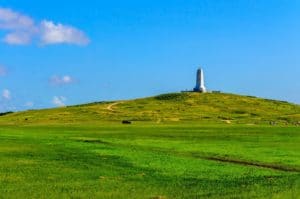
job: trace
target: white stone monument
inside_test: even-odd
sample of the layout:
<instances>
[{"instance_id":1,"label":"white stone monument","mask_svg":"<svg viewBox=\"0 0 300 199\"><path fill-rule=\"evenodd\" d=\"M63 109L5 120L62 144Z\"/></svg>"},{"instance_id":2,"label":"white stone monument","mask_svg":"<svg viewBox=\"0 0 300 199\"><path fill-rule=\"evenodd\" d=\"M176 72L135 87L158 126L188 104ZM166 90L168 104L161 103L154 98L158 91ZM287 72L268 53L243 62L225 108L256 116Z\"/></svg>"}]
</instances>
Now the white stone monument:
<instances>
[{"instance_id":1,"label":"white stone monument","mask_svg":"<svg viewBox=\"0 0 300 199\"><path fill-rule=\"evenodd\" d=\"M195 92L199 92L206 93L207 91L205 85L204 77L204 73L202 68L200 68L197 70L196 85L194 89Z\"/></svg>"}]
</instances>

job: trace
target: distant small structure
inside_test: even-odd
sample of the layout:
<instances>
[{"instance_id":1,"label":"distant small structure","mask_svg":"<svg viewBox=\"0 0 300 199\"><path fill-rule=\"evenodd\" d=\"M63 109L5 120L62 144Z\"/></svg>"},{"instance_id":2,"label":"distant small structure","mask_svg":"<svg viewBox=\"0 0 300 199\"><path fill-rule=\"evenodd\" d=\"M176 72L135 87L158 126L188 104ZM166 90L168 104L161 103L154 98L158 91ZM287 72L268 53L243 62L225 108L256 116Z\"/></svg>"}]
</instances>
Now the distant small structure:
<instances>
[{"instance_id":1,"label":"distant small structure","mask_svg":"<svg viewBox=\"0 0 300 199\"><path fill-rule=\"evenodd\" d=\"M205 86L204 71L202 68L200 68L197 70L196 81L196 85L193 90L186 90L180 91L184 93L188 92L192 92L207 93L221 93L221 91L208 91Z\"/></svg>"},{"instance_id":2,"label":"distant small structure","mask_svg":"<svg viewBox=\"0 0 300 199\"><path fill-rule=\"evenodd\" d=\"M200 68L197 70L196 81L196 85L194 89L193 90L194 92L198 92L205 93L207 92L206 86L205 88L204 72L202 68Z\"/></svg>"},{"instance_id":3,"label":"distant small structure","mask_svg":"<svg viewBox=\"0 0 300 199\"><path fill-rule=\"evenodd\" d=\"M128 120L124 120L123 119L122 124L132 124L132 122Z\"/></svg>"}]
</instances>

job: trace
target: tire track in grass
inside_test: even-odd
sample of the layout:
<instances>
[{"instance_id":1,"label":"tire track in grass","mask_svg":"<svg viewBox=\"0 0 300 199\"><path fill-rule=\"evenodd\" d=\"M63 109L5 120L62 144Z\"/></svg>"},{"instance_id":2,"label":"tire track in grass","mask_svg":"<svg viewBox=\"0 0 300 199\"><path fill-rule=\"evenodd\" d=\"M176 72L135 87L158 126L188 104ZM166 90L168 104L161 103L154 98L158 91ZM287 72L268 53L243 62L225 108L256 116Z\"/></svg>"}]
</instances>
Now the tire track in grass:
<instances>
[{"instance_id":1,"label":"tire track in grass","mask_svg":"<svg viewBox=\"0 0 300 199\"><path fill-rule=\"evenodd\" d=\"M153 151L165 154L171 154L183 157L190 157L197 158L205 160L213 161L217 162L228 163L245 166L251 166L261 168L270 169L279 171L290 172L300 172L300 168L283 165L269 163L252 161L243 160L239 159L235 159L226 157L212 156L207 155L198 153L186 152L168 151L164 149L160 148L154 148L130 145L122 144L116 144L98 139L96 140L76 140L79 141L94 144L102 144L116 147L129 148L133 148L145 151Z\"/></svg>"},{"instance_id":2,"label":"tire track in grass","mask_svg":"<svg viewBox=\"0 0 300 199\"><path fill-rule=\"evenodd\" d=\"M286 166L282 165L274 164L259 162L246 161L246 160L233 159L222 157L206 156L208 157L202 156L204 157L199 157L199 158L207 160L215 161L220 162L237 164L247 166L253 166L258 167L265 168L282 171L291 172L300 172L300 169L298 168Z\"/></svg>"}]
</instances>

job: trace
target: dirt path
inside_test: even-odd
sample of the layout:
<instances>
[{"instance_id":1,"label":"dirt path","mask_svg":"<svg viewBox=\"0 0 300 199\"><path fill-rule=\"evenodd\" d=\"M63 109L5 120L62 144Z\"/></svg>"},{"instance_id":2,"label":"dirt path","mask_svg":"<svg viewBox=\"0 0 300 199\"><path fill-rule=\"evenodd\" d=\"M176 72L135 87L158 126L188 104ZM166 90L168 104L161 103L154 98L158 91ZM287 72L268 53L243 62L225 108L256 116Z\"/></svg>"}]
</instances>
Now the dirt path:
<instances>
[{"instance_id":1,"label":"dirt path","mask_svg":"<svg viewBox=\"0 0 300 199\"><path fill-rule=\"evenodd\" d=\"M106 108L106 110L113 111L114 111L113 108L115 106L124 102L115 102L111 104L109 104Z\"/></svg>"}]
</instances>

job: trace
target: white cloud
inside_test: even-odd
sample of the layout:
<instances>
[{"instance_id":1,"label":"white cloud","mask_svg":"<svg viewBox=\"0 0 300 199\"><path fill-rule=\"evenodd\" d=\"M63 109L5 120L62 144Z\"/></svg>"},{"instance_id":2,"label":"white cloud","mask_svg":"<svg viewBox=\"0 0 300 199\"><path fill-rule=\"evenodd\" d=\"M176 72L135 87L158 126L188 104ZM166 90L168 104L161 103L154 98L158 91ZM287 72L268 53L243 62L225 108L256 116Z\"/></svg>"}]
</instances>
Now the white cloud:
<instances>
[{"instance_id":1,"label":"white cloud","mask_svg":"<svg viewBox=\"0 0 300 199\"><path fill-rule=\"evenodd\" d=\"M11 98L11 93L8 89L4 89L2 92L2 97L6 100L10 100Z\"/></svg>"},{"instance_id":2,"label":"white cloud","mask_svg":"<svg viewBox=\"0 0 300 199\"><path fill-rule=\"evenodd\" d=\"M0 112L15 111L17 109L13 104L11 99L12 99L10 90L6 89L4 89L0 94Z\"/></svg>"},{"instance_id":3,"label":"white cloud","mask_svg":"<svg viewBox=\"0 0 300 199\"><path fill-rule=\"evenodd\" d=\"M0 8L0 27L1 29L14 30L23 30L34 29L34 20L31 18L25 15L23 15L10 9L2 8Z\"/></svg>"},{"instance_id":4,"label":"white cloud","mask_svg":"<svg viewBox=\"0 0 300 199\"><path fill-rule=\"evenodd\" d=\"M4 66L0 65L0 76L4 76L7 75L7 70Z\"/></svg>"},{"instance_id":5,"label":"white cloud","mask_svg":"<svg viewBox=\"0 0 300 199\"><path fill-rule=\"evenodd\" d=\"M66 75L67 76L63 76L62 80L64 81L62 82L68 83L72 83L73 81L73 80L70 76Z\"/></svg>"},{"instance_id":6,"label":"white cloud","mask_svg":"<svg viewBox=\"0 0 300 199\"><path fill-rule=\"evenodd\" d=\"M31 39L31 34L24 32L11 32L13 33L8 33L3 39L3 41L7 43L7 44L16 45L22 45L29 44L31 42L32 38Z\"/></svg>"},{"instance_id":7,"label":"white cloud","mask_svg":"<svg viewBox=\"0 0 300 199\"><path fill-rule=\"evenodd\" d=\"M64 85L71 84L75 82L74 78L68 75L60 76L54 75L56 76L52 76L50 79L50 83L53 85L58 86Z\"/></svg>"},{"instance_id":8,"label":"white cloud","mask_svg":"<svg viewBox=\"0 0 300 199\"><path fill-rule=\"evenodd\" d=\"M34 106L34 103L30 101L28 102L26 102L24 106L27 107L31 108L32 107Z\"/></svg>"},{"instance_id":9,"label":"white cloud","mask_svg":"<svg viewBox=\"0 0 300 199\"><path fill-rule=\"evenodd\" d=\"M23 15L10 9L0 8L0 29L9 31L2 40L8 44L21 45L27 44L31 42L33 36L38 32L38 28L35 25L35 23L33 19L25 15Z\"/></svg>"},{"instance_id":10,"label":"white cloud","mask_svg":"<svg viewBox=\"0 0 300 199\"><path fill-rule=\"evenodd\" d=\"M0 8L0 30L8 31L2 40L8 44L15 45L22 45L29 44L36 40L40 43L44 45L59 44L65 44L85 45L89 43L89 38L80 30L76 28L69 25L64 25L60 23L55 24L55 23L49 20L43 20L37 23L30 17L19 13L10 9Z\"/></svg>"},{"instance_id":11,"label":"white cloud","mask_svg":"<svg viewBox=\"0 0 300 199\"><path fill-rule=\"evenodd\" d=\"M54 96L52 100L52 103L57 106L59 107L63 107L67 105L65 105L66 98L63 96Z\"/></svg>"},{"instance_id":12,"label":"white cloud","mask_svg":"<svg viewBox=\"0 0 300 199\"><path fill-rule=\"evenodd\" d=\"M55 24L51 21L50 21L45 20L41 22L41 42L44 44L55 44L64 43L81 45L85 45L89 43L89 39L87 38L83 32L71 26L62 25L61 23Z\"/></svg>"}]
</instances>

